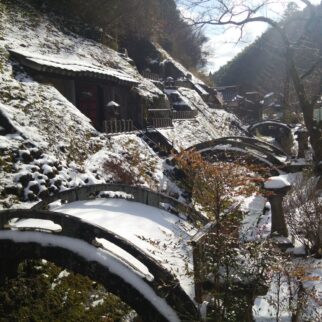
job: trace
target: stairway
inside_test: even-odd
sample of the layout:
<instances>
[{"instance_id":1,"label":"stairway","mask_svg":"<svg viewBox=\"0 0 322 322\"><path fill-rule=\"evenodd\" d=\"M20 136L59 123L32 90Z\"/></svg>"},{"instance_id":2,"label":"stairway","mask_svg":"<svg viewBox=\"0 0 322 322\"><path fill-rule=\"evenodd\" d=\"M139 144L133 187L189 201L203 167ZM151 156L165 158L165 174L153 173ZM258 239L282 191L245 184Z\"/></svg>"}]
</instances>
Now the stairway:
<instances>
[{"instance_id":1,"label":"stairway","mask_svg":"<svg viewBox=\"0 0 322 322\"><path fill-rule=\"evenodd\" d=\"M161 157L167 157L172 153L177 153L170 141L157 130L156 128L152 127L147 127L144 131L142 130L139 131L138 136L143 140Z\"/></svg>"}]
</instances>

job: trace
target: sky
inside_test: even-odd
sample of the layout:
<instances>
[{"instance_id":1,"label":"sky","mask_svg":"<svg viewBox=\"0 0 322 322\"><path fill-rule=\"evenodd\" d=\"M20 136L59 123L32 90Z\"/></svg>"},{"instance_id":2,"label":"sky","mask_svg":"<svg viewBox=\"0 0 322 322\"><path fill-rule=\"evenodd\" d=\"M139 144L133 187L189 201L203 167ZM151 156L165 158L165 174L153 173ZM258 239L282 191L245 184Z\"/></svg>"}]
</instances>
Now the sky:
<instances>
[{"instance_id":1,"label":"sky","mask_svg":"<svg viewBox=\"0 0 322 322\"><path fill-rule=\"evenodd\" d=\"M204 49L205 51L209 52L208 63L205 68L206 72L212 72L217 71L220 67L224 65L262 34L268 27L266 23L258 22L254 22L246 25L243 31L243 37L239 41L240 35L239 29L233 27L211 26L207 26L203 29L205 34L210 40L205 44ZM260 14L266 16L279 20L281 18L290 0L273 0ZM195 9L193 10L187 7L187 0L178 0L177 3L184 17L197 17L200 10ZM300 9L305 7L300 0L292 0L298 5ZM321 0L312 0L312 4L319 4ZM237 3L242 2L239 0L231 0ZM247 4L255 0L246 0Z\"/></svg>"}]
</instances>

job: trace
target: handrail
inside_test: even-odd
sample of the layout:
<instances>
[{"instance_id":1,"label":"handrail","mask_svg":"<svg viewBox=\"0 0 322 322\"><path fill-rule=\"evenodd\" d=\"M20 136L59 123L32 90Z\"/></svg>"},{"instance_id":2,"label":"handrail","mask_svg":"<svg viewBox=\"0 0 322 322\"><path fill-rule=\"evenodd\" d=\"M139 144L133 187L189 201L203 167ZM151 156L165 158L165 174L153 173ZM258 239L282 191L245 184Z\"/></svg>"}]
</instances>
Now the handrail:
<instances>
[{"instance_id":1,"label":"handrail","mask_svg":"<svg viewBox=\"0 0 322 322\"><path fill-rule=\"evenodd\" d=\"M50 203L61 199L70 202L81 200L87 200L93 197L96 197L97 193L104 191L121 191L133 196L133 199L129 199L129 201L133 201L145 204L154 207L172 212L178 216L180 213L186 216L189 221L196 225L200 223L206 223L207 219L200 213L191 207L167 195L150 190L151 189L136 186L132 186L124 184L109 183L107 184L103 184L89 185L63 191L45 198L31 208L37 210L46 209Z\"/></svg>"},{"instance_id":2,"label":"handrail","mask_svg":"<svg viewBox=\"0 0 322 322\"><path fill-rule=\"evenodd\" d=\"M277 147L271 144L259 139L249 137L237 136L233 136L229 137L224 137L204 142L195 145L188 148L186 149L188 150L193 149L193 148L197 150L203 149L203 148L212 146L219 143L224 144L232 141L236 141L248 143L252 144L256 147L258 147L263 148L267 150L267 152L272 152L278 155L282 156L289 157L284 151Z\"/></svg>"},{"instance_id":3,"label":"handrail","mask_svg":"<svg viewBox=\"0 0 322 322\"><path fill-rule=\"evenodd\" d=\"M9 230L8 222L15 218L22 218L26 219L31 218L35 219L50 220L61 226L62 230L58 232L50 232L57 235L64 236L82 240L96 247L95 238L103 238L121 248L136 258L144 264L154 276L159 276L164 279L174 278L173 275L157 263L154 259L144 252L131 242L111 231L94 224L86 222L79 218L62 213L44 210L30 209L14 209L10 210L0 211L0 230ZM39 229L33 229L37 231ZM48 232L42 232L45 233L50 233Z\"/></svg>"},{"instance_id":4,"label":"handrail","mask_svg":"<svg viewBox=\"0 0 322 322\"><path fill-rule=\"evenodd\" d=\"M248 130L251 134L254 129L255 129L262 126L268 125L285 128L286 129L289 131L291 131L291 126L290 128L289 124L281 122L282 121L272 120L263 120L263 121L252 123L248 128Z\"/></svg>"},{"instance_id":5,"label":"handrail","mask_svg":"<svg viewBox=\"0 0 322 322\"><path fill-rule=\"evenodd\" d=\"M15 218L22 219L31 218L51 220L56 224L60 225L62 229L58 232L47 232L42 231L37 233L44 236L48 235L52 235L71 238L83 241L95 247L101 247L96 242L96 238L102 238L121 248L130 254L146 266L149 272L153 275L153 279L147 277L143 277L146 284L150 286L157 295L163 298L181 317L190 314L197 317L198 313L193 302L180 285L178 280L175 276L149 255L132 243L111 231L91 223L86 222L76 217L62 213L32 209L15 209L11 210L0 211L0 231L9 230L9 221ZM55 262L66 264L65 255L61 258L57 258L57 254L63 254L57 250L56 252L49 249L59 248L65 250L64 246L46 245L35 241L29 242L10 239L10 236L6 235L0 241L0 248L7 247L14 250L14 243L21 251L13 253L4 252L0 254L0 258L21 260L25 258L35 258L40 255L47 256ZM88 270L84 267L80 270L98 281L104 280L103 275L111 276L115 278L123 278L117 273L107 269L106 274L101 273L96 275L92 272L93 268L100 270L103 268L100 263L92 264L92 260L88 260ZM77 261L77 256L68 256L68 266L78 270L76 261L72 266L70 260ZM140 305L140 300L130 300L125 286L124 290L124 295L130 302ZM146 314L151 316L151 310L159 310L152 301L150 305L149 310ZM165 318L158 318L157 321L163 321ZM138 294L140 293L140 289L135 289ZM39 228L35 228L34 231L39 231ZM125 265L132 266L129 262ZM123 284L128 282L122 280ZM13 234L18 232L13 230ZM68 252L68 246L65 251ZM141 299L145 301L150 299ZM119 293L123 292L119 289ZM127 262L122 259L122 262Z\"/></svg>"},{"instance_id":6,"label":"handrail","mask_svg":"<svg viewBox=\"0 0 322 322\"><path fill-rule=\"evenodd\" d=\"M278 150L279 156L286 157L285 163L278 159L271 150L267 147L263 146L261 141L256 144L248 143L251 138L247 138L246 140L242 140L238 137L234 137L230 138L229 137L225 138L221 138L198 144L185 150L195 150L201 153L211 152L211 150L214 154L216 150L234 151L235 147L241 150L240 152L243 152L262 162L276 166L280 167L287 166L288 157L284 152L281 156L280 150ZM218 149L222 145L229 145L231 146L224 149Z\"/></svg>"}]
</instances>

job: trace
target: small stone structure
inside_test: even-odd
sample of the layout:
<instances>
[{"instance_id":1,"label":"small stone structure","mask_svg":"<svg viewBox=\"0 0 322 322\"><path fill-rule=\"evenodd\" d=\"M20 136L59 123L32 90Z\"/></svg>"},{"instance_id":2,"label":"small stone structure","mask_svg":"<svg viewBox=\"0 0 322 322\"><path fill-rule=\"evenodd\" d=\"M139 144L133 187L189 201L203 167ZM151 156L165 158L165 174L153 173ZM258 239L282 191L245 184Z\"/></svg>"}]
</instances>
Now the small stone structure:
<instances>
[{"instance_id":1,"label":"small stone structure","mask_svg":"<svg viewBox=\"0 0 322 322\"><path fill-rule=\"evenodd\" d=\"M290 189L291 187L290 183L280 177L271 177L264 183L264 187L269 193L268 199L271 206L271 233L274 237L274 235L286 237L288 236L288 232L282 204L283 198Z\"/></svg>"}]
</instances>

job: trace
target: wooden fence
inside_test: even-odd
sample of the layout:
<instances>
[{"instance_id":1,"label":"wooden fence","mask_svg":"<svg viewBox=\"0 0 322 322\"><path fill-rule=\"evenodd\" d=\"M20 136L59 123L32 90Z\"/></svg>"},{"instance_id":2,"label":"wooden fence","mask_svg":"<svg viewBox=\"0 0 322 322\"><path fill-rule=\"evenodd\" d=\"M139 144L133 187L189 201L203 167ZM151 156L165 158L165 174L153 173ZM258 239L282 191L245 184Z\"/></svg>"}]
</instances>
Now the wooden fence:
<instances>
[{"instance_id":1,"label":"wooden fence","mask_svg":"<svg viewBox=\"0 0 322 322\"><path fill-rule=\"evenodd\" d=\"M149 120L152 126L156 128L171 127L173 126L172 119L173 118L153 118Z\"/></svg>"},{"instance_id":2,"label":"wooden fence","mask_svg":"<svg viewBox=\"0 0 322 322\"><path fill-rule=\"evenodd\" d=\"M198 113L198 110L182 111L178 111L167 109L150 109L148 112L148 120L152 126L156 128L171 127L173 126L172 119L191 119L196 117ZM109 133L115 133L130 132L135 130L134 123L133 125L133 120L129 119L126 120L124 119L119 120L115 119L113 120L105 120L103 126L104 132Z\"/></svg>"},{"instance_id":3,"label":"wooden fence","mask_svg":"<svg viewBox=\"0 0 322 322\"><path fill-rule=\"evenodd\" d=\"M142 71L141 74L143 77L151 80L158 81L160 80L160 76L157 74L152 73L147 71Z\"/></svg>"},{"instance_id":4,"label":"wooden fence","mask_svg":"<svg viewBox=\"0 0 322 322\"><path fill-rule=\"evenodd\" d=\"M168 109L149 109L148 112L148 117L149 119L158 118L172 118L172 110Z\"/></svg>"},{"instance_id":5,"label":"wooden fence","mask_svg":"<svg viewBox=\"0 0 322 322\"><path fill-rule=\"evenodd\" d=\"M175 119L190 119L194 118L198 115L198 111L197 110L181 111L176 111L174 110L172 114L172 118Z\"/></svg>"},{"instance_id":6,"label":"wooden fence","mask_svg":"<svg viewBox=\"0 0 322 322\"><path fill-rule=\"evenodd\" d=\"M116 120L105 120L104 123L104 131L107 133L129 132L134 131L133 120L130 119L126 120L123 119L119 120L114 119Z\"/></svg>"}]
</instances>

